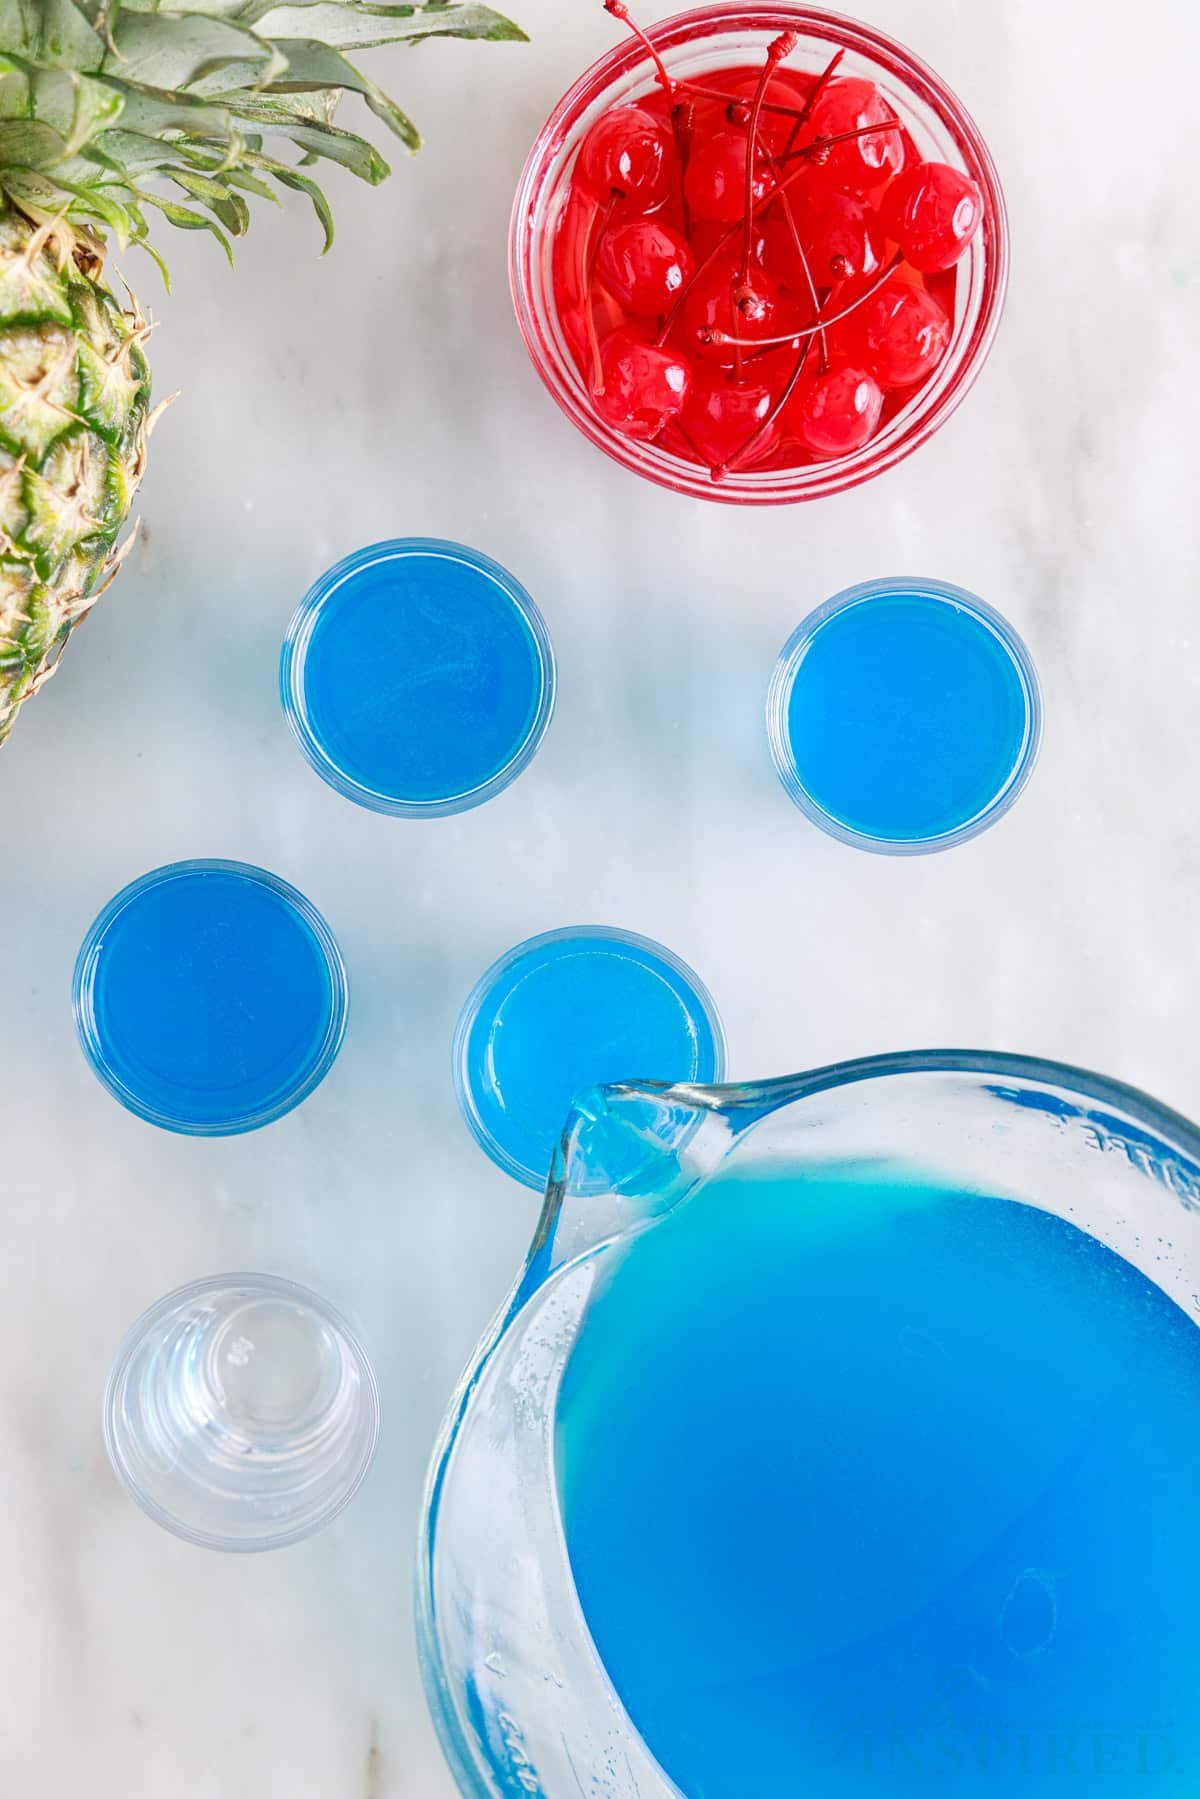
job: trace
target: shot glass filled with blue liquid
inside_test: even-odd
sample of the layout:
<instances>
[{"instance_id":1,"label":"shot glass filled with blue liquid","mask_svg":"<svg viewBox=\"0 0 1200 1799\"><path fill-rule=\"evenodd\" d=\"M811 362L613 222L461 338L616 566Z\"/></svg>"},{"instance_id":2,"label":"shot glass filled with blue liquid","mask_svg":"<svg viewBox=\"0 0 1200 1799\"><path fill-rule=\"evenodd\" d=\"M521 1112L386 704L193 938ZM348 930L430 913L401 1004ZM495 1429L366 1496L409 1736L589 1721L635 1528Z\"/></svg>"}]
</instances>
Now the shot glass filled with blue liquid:
<instances>
[{"instance_id":1,"label":"shot glass filled with blue liquid","mask_svg":"<svg viewBox=\"0 0 1200 1799\"><path fill-rule=\"evenodd\" d=\"M896 578L863 584L836 596L806 619L785 645L772 676L767 703L768 738L780 778L795 803L826 832L856 847L892 854L915 854L951 847L978 834L1008 811L1032 773L1040 742L1042 713L1039 684L1028 650L994 608L962 589L934 580Z\"/></svg>"},{"instance_id":2,"label":"shot glass filled with blue liquid","mask_svg":"<svg viewBox=\"0 0 1200 1799\"><path fill-rule=\"evenodd\" d=\"M280 679L283 710L309 762L333 788L364 807L396 816L431 817L467 810L501 793L531 761L549 724L554 704L556 673L550 638L540 612L524 588L501 566L473 549L440 540L412 538L379 543L345 558L322 577L305 597L290 623L282 651Z\"/></svg>"},{"instance_id":3,"label":"shot glass filled with blue liquid","mask_svg":"<svg viewBox=\"0 0 1200 1799\"><path fill-rule=\"evenodd\" d=\"M230 1135L256 1128L280 1117L309 1095L331 1067L343 1038L347 1009L347 982L338 946L320 913L293 887L268 871L236 862L195 860L155 869L119 892L94 921L78 954L72 989L79 1041L96 1074L123 1104L150 1123L189 1135Z\"/></svg>"},{"instance_id":4,"label":"shot glass filled with blue liquid","mask_svg":"<svg viewBox=\"0 0 1200 1799\"><path fill-rule=\"evenodd\" d=\"M687 1082L721 1079L725 1061L723 1030L713 1001L695 972L663 946L633 933L600 927L580 927L547 933L516 946L486 972L470 996L458 1021L453 1052L454 1080L463 1115L482 1148L500 1167L527 1186L543 1188L567 1113L577 1096L598 1084L634 1078Z\"/></svg>"}]
</instances>

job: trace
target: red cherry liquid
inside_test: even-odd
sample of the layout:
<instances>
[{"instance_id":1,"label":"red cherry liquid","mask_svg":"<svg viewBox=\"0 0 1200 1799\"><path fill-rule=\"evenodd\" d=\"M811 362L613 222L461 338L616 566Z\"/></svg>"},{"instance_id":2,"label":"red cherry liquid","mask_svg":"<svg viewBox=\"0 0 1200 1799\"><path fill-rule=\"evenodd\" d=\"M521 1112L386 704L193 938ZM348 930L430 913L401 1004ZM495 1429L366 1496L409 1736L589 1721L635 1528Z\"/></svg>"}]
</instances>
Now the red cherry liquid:
<instances>
[{"instance_id":1,"label":"red cherry liquid","mask_svg":"<svg viewBox=\"0 0 1200 1799\"><path fill-rule=\"evenodd\" d=\"M763 66L735 65L609 109L591 127L581 144L553 242L552 281L562 328L599 420L629 436L653 443L721 479L732 469L785 470L857 453L933 379L953 340L958 263L979 229L982 202L969 177L920 158L905 120L890 97L863 78L779 64L763 83ZM747 230L747 169L752 210Z\"/></svg>"}]
</instances>

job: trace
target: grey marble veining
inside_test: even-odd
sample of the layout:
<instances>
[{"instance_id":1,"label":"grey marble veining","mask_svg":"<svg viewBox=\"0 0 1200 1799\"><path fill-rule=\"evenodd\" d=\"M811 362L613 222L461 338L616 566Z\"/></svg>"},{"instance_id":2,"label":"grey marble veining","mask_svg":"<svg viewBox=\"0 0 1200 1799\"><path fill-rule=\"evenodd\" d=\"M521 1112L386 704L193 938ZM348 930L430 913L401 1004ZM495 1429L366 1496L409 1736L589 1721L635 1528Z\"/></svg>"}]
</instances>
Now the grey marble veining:
<instances>
[{"instance_id":1,"label":"grey marble veining","mask_svg":"<svg viewBox=\"0 0 1200 1799\"><path fill-rule=\"evenodd\" d=\"M454 1379L519 1262L537 1204L485 1162L456 1115L447 1066L453 1018L479 971L517 938L563 923L600 920L659 936L699 968L724 1011L734 1076L774 1073L857 1053L947 1042L1026 1050L1091 1064L1200 1114L1197 947L1200 930L1198 520L1200 234L1195 210L1200 13L1182 1L870 0L869 16L933 61L977 115L999 162L1013 213L1014 275L1009 311L989 367L958 417L918 455L867 489L811 507L745 515L639 485L574 434L534 379L508 311L504 255L509 200L529 141L560 91L612 37L597 0L514 0L531 46L438 45L375 60L427 130L428 149L375 194L333 177L340 240L323 263L301 204L258 219L233 278L205 243L171 243L177 298L154 297L158 391L184 390L157 435L142 507L149 536L0 757L4 1254L0 1264L0 1580L9 1624L0 1641L0 1793L31 1799L450 1799L416 1674L409 1592L424 1461ZM379 1464L354 1506L321 1538L269 1557L224 1559L174 1542L117 1491L99 1441L99 1392L114 1343L144 1304L191 1275L256 1264L315 1285L356 1316L378 1362L386 1412ZM1046 686L1047 734L1039 772L1003 825L950 855L912 860L867 857L823 838L791 807L770 770L760 716L770 662L803 612L842 585L889 572L930 572L975 589L1007 612L1031 646ZM295 601L330 560L374 538L413 532L462 538L509 564L543 606L560 656L559 714L531 771L486 809L426 825L357 811L314 778L283 726L274 689L278 642ZM168 1137L126 1115L93 1079L75 1045L67 989L78 939L109 894L143 869L190 854L264 862L310 893L341 938L353 987L350 1034L334 1072L304 1107L257 1136L209 1143Z\"/></svg>"}]
</instances>

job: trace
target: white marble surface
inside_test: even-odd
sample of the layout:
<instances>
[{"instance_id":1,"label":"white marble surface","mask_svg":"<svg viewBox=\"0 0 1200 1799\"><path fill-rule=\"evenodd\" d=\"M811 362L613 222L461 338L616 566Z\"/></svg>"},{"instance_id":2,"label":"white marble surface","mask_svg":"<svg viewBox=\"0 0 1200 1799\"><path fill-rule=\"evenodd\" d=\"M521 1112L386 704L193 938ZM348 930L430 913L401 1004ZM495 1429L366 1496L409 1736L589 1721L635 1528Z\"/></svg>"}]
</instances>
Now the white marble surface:
<instances>
[{"instance_id":1,"label":"white marble surface","mask_svg":"<svg viewBox=\"0 0 1200 1799\"><path fill-rule=\"evenodd\" d=\"M574 434L535 381L509 315L503 258L509 200L527 144L560 90L612 37L596 0L514 0L531 46L433 45L376 60L428 131L428 150L376 194L334 177L340 242L323 264L300 204L258 221L233 278L199 240L172 242L177 298L155 302L158 390L185 390L159 432L142 505L150 536L0 758L4 1254L0 1267L0 1580L8 1622L0 1638L0 1794L30 1799L450 1799L415 1672L410 1601L412 1549L426 1454L454 1378L517 1265L537 1204L484 1161L456 1115L446 1061L455 1011L481 968L517 938L568 921L620 923L664 939L702 971L725 1013L734 1075L768 1074L867 1051L950 1042L1028 1050L1094 1065L1200 1114L1197 947L1200 930L1198 526L1197 99L1186 69L1200 54L1200 13L1184 0L934 0L871 0L868 15L934 61L975 112L1000 162L1013 213L1015 283L991 365L960 415L926 450L866 490L813 507L746 516L639 485ZM226 1558L185 1547L148 1523L118 1491L102 1455L97 1402L118 1336L144 1304L185 1277L249 1264L315 1284L358 1318L381 1371L386 1429L377 1468L354 1506L318 1540L269 1557ZM327 563L370 539L412 532L461 537L509 563L542 604L560 655L559 713L534 768L481 812L425 825L390 821L347 805L310 774L281 721L274 688L278 641L295 601ZM848 583L887 572L932 572L977 590L1010 614L1040 662L1048 703L1045 755L1027 794L999 829L945 857L869 858L823 838L793 810L771 772L759 720L773 654L808 607ZM95 1081L75 1046L67 986L76 945L96 909L132 875L189 854L240 857L273 867L313 896L342 940L352 983L351 1027L339 1065L298 1113L250 1138L208 1142L171 1138L127 1116Z\"/></svg>"}]
</instances>

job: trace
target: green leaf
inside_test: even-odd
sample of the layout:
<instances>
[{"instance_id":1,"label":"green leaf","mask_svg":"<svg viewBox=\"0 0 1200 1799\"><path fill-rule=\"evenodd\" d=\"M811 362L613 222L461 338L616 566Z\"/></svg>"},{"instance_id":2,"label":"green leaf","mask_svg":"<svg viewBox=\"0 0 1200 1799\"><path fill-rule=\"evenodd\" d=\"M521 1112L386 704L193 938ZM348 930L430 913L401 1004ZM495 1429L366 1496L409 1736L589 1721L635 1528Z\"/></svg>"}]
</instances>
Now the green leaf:
<instances>
[{"instance_id":1,"label":"green leaf","mask_svg":"<svg viewBox=\"0 0 1200 1799\"><path fill-rule=\"evenodd\" d=\"M100 131L113 125L121 116L125 103L122 95L106 83L80 75L72 75L70 79L74 90L73 116L66 141L67 154L73 156L95 137ZM39 93L34 97L41 117Z\"/></svg>"},{"instance_id":2,"label":"green leaf","mask_svg":"<svg viewBox=\"0 0 1200 1799\"><path fill-rule=\"evenodd\" d=\"M254 175L241 166L227 168L223 178L228 184L267 200L274 204L279 204L279 197L267 182Z\"/></svg>"},{"instance_id":3,"label":"green leaf","mask_svg":"<svg viewBox=\"0 0 1200 1799\"><path fill-rule=\"evenodd\" d=\"M136 189L139 199L162 213L169 222L181 229L207 231L216 238L224 250L230 266L235 266L232 247L226 234L216 222L201 212L165 198L148 190Z\"/></svg>"},{"instance_id":4,"label":"green leaf","mask_svg":"<svg viewBox=\"0 0 1200 1799\"><path fill-rule=\"evenodd\" d=\"M61 215L74 207L72 191L60 181L35 170L14 168L5 169L0 187L14 201L36 222Z\"/></svg>"},{"instance_id":5,"label":"green leaf","mask_svg":"<svg viewBox=\"0 0 1200 1799\"><path fill-rule=\"evenodd\" d=\"M0 55L0 119L28 118L32 111L32 82L29 73L15 61Z\"/></svg>"},{"instance_id":6,"label":"green leaf","mask_svg":"<svg viewBox=\"0 0 1200 1799\"><path fill-rule=\"evenodd\" d=\"M258 81L264 84L283 72L287 64L269 43L257 38L251 31L218 19L167 13L140 15L123 12L117 15L113 28L114 51L106 57L102 71L123 81L130 80L161 90L185 89L215 70L235 64L250 63L259 70Z\"/></svg>"},{"instance_id":7,"label":"green leaf","mask_svg":"<svg viewBox=\"0 0 1200 1799\"><path fill-rule=\"evenodd\" d=\"M245 10L246 0L170 0L169 10L175 14L238 20ZM156 14L165 9L162 0L118 0L124 12Z\"/></svg>"},{"instance_id":8,"label":"green leaf","mask_svg":"<svg viewBox=\"0 0 1200 1799\"><path fill-rule=\"evenodd\" d=\"M210 105L187 94L172 94L138 83L120 83L123 102L122 125L133 131L156 137L182 133L190 137L226 139L232 128L227 109Z\"/></svg>"},{"instance_id":9,"label":"green leaf","mask_svg":"<svg viewBox=\"0 0 1200 1799\"><path fill-rule=\"evenodd\" d=\"M524 35L509 19L473 0L211 0L0 0L0 185L36 216L51 217L65 209L102 225L122 245L147 239L144 204L181 229L208 230L233 259L229 238L247 229L250 197L276 200L278 187L308 195L329 247L334 236L330 203L305 170L319 160L333 161L372 185L385 179L389 166L367 138L333 123L342 95L352 93L411 150L420 144L416 125L387 92L343 55L345 50L443 36L518 40ZM297 162L263 153L268 139L291 146ZM187 203L152 190L173 182Z\"/></svg>"},{"instance_id":10,"label":"green leaf","mask_svg":"<svg viewBox=\"0 0 1200 1799\"><path fill-rule=\"evenodd\" d=\"M482 5L456 7L454 11L470 17L460 18L450 25L442 25L438 21L444 9L432 5L426 10L427 27L412 36L411 41L417 43L431 37L444 36L495 42L529 42L528 35L515 21Z\"/></svg>"},{"instance_id":11,"label":"green leaf","mask_svg":"<svg viewBox=\"0 0 1200 1799\"><path fill-rule=\"evenodd\" d=\"M276 164L273 170L274 178L283 186L306 195L310 200L324 233L324 240L321 253L326 255L334 241L334 219L328 200L317 183L288 165Z\"/></svg>"},{"instance_id":12,"label":"green leaf","mask_svg":"<svg viewBox=\"0 0 1200 1799\"><path fill-rule=\"evenodd\" d=\"M67 70L21 65L21 58L0 60L0 117L36 120L53 128L63 140L65 157L73 156L107 125L117 120L124 104L120 92L105 82Z\"/></svg>"},{"instance_id":13,"label":"green leaf","mask_svg":"<svg viewBox=\"0 0 1200 1799\"><path fill-rule=\"evenodd\" d=\"M404 40L419 41L432 35L495 40L523 40L525 35L515 24L487 6L471 3L436 5L411 5L363 4L356 0L294 0L290 4L274 5L254 15L256 9L247 8L242 16L258 35L275 41L298 37L318 39L339 49L361 49Z\"/></svg>"},{"instance_id":14,"label":"green leaf","mask_svg":"<svg viewBox=\"0 0 1200 1799\"><path fill-rule=\"evenodd\" d=\"M268 102L240 101L230 109L238 117L253 123L262 123L271 131L286 138L307 154L306 158L316 159L323 158L336 162L372 185L378 185L390 172L389 166L368 141L356 135L333 126L299 121L272 107Z\"/></svg>"},{"instance_id":15,"label":"green leaf","mask_svg":"<svg viewBox=\"0 0 1200 1799\"><path fill-rule=\"evenodd\" d=\"M215 77L210 89L208 82L203 85L204 98L210 107L220 108L227 114L248 104L263 109L261 117L322 125L332 124L341 92L305 88L293 93L284 89L258 90L237 90L219 85Z\"/></svg>"},{"instance_id":16,"label":"green leaf","mask_svg":"<svg viewBox=\"0 0 1200 1799\"><path fill-rule=\"evenodd\" d=\"M177 143L123 128L104 133L85 152L87 159L122 176L127 174L139 180L150 174L171 169L181 158L181 148Z\"/></svg>"},{"instance_id":17,"label":"green leaf","mask_svg":"<svg viewBox=\"0 0 1200 1799\"><path fill-rule=\"evenodd\" d=\"M102 38L93 28L83 10L71 0L0 0L0 42L6 50L17 52L40 65L63 68L88 73L98 70L104 58L105 46Z\"/></svg>"},{"instance_id":18,"label":"green leaf","mask_svg":"<svg viewBox=\"0 0 1200 1799\"><path fill-rule=\"evenodd\" d=\"M193 197L206 202L224 200L227 191L221 182L192 168L175 164L169 171L170 179Z\"/></svg>"},{"instance_id":19,"label":"green leaf","mask_svg":"<svg viewBox=\"0 0 1200 1799\"><path fill-rule=\"evenodd\" d=\"M169 296L171 290L171 281L169 269L165 260L150 240L147 232L143 230L133 241L137 247L143 250L155 264L163 281L164 287Z\"/></svg>"},{"instance_id":20,"label":"green leaf","mask_svg":"<svg viewBox=\"0 0 1200 1799\"><path fill-rule=\"evenodd\" d=\"M75 195L77 204L71 208L74 215L82 212L99 220L111 230L120 249L124 250L136 235L136 222L128 208L102 188L63 181L62 185Z\"/></svg>"},{"instance_id":21,"label":"green leaf","mask_svg":"<svg viewBox=\"0 0 1200 1799\"><path fill-rule=\"evenodd\" d=\"M211 211L232 237L240 237L248 231L250 220L249 206L241 194L225 190L222 199L207 202Z\"/></svg>"},{"instance_id":22,"label":"green leaf","mask_svg":"<svg viewBox=\"0 0 1200 1799\"><path fill-rule=\"evenodd\" d=\"M387 94L336 50L315 40L287 40L276 45L287 59L287 73L273 82L267 91L270 96L334 88L356 93L363 97L372 112L412 150L420 148L420 135L413 123L390 98Z\"/></svg>"},{"instance_id":23,"label":"green leaf","mask_svg":"<svg viewBox=\"0 0 1200 1799\"><path fill-rule=\"evenodd\" d=\"M65 160L65 146L62 136L50 126L36 120L0 120L0 168L7 169L15 167L48 170Z\"/></svg>"},{"instance_id":24,"label":"green leaf","mask_svg":"<svg viewBox=\"0 0 1200 1799\"><path fill-rule=\"evenodd\" d=\"M221 183L199 174L193 170L176 168L171 171L170 178L182 190L208 207L232 236L244 235L249 225L249 208L244 198Z\"/></svg>"}]
</instances>

